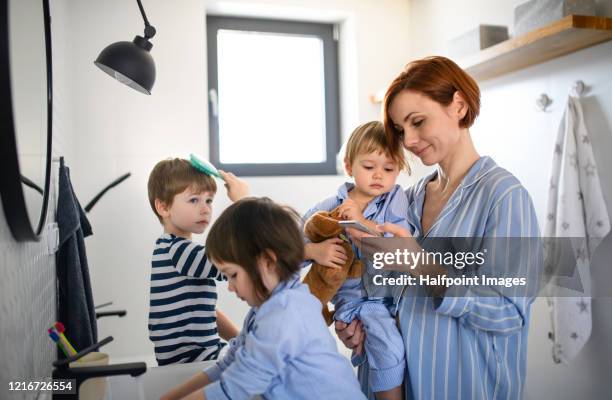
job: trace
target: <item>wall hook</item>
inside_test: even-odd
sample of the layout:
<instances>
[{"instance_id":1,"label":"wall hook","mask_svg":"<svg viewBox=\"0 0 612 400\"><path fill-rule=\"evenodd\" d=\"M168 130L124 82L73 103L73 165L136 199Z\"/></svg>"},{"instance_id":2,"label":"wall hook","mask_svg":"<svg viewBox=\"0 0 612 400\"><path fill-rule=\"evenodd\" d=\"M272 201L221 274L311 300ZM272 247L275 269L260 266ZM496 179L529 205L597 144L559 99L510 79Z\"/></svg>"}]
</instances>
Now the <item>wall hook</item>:
<instances>
[{"instance_id":1,"label":"wall hook","mask_svg":"<svg viewBox=\"0 0 612 400\"><path fill-rule=\"evenodd\" d=\"M552 103L552 99L547 95L543 93L540 96L536 101L536 104L538 108L542 111L546 111L546 110Z\"/></svg>"},{"instance_id":2,"label":"wall hook","mask_svg":"<svg viewBox=\"0 0 612 400\"><path fill-rule=\"evenodd\" d=\"M576 81L575 81L572 87L572 91L575 96L579 97L586 93L587 89L587 88L583 81L579 80L578 80Z\"/></svg>"}]
</instances>

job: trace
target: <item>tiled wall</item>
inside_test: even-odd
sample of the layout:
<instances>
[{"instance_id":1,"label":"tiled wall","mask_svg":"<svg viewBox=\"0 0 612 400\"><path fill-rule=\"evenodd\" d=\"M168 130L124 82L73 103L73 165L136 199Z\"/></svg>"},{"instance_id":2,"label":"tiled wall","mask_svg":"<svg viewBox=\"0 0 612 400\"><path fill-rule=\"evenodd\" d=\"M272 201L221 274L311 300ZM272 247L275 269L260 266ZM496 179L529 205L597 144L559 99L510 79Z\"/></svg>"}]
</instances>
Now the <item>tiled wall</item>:
<instances>
[{"instance_id":1,"label":"tiled wall","mask_svg":"<svg viewBox=\"0 0 612 400\"><path fill-rule=\"evenodd\" d=\"M15 242L4 217L4 210L0 208L0 336L0 357L1 361L0 374L0 399L35 398L35 394L9 392L8 381L25 380L47 377L51 376L51 364L56 354L54 345L48 337L47 330L55 320L56 316L55 260L53 255L48 254L45 236L38 242ZM53 195L48 214L48 221L54 218L54 206Z\"/></svg>"}]
</instances>

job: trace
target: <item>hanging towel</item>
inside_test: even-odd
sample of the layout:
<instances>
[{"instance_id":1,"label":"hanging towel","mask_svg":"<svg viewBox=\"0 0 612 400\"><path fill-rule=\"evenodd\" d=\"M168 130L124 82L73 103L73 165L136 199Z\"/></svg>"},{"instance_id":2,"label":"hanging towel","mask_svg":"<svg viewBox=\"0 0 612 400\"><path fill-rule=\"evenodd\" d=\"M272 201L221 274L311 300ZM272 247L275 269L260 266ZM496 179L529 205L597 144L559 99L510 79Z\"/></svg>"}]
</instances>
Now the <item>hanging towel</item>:
<instances>
[{"instance_id":1,"label":"hanging towel","mask_svg":"<svg viewBox=\"0 0 612 400\"><path fill-rule=\"evenodd\" d=\"M588 133L585 125L582 107L577 97L569 96L566 108L561 121L555 145L544 234L548 238L570 237L566 243L571 246L570 256L575 275L583 289L572 298L567 285L559 284L561 277L557 277L557 284L552 286L548 298L552 323L552 330L550 337L553 342L553 360L557 363L571 361L586 343L591 333L590 260L597 247L610 230L610 219L602 193L598 174ZM552 263L559 258L550 253L555 251L554 246L547 248L546 263ZM545 265L550 271L559 265Z\"/></svg>"},{"instance_id":2,"label":"hanging towel","mask_svg":"<svg viewBox=\"0 0 612 400\"><path fill-rule=\"evenodd\" d=\"M97 342L97 327L92 293L86 255L84 238L92 234L91 226L73 191L70 179L69 168L65 166L63 156L60 161L57 215L56 217L59 230L59 249L56 255L56 269L58 285L58 318L65 326L67 337L78 351L87 347Z\"/></svg>"}]
</instances>

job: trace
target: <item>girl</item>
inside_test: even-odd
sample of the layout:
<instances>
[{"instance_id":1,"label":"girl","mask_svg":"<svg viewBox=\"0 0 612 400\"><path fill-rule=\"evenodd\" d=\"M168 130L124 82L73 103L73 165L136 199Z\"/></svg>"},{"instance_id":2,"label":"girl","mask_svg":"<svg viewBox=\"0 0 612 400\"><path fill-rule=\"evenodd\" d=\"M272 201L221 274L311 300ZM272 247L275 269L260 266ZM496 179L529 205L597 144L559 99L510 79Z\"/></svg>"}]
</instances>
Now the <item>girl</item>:
<instances>
[{"instance_id":1,"label":"girl","mask_svg":"<svg viewBox=\"0 0 612 400\"><path fill-rule=\"evenodd\" d=\"M266 198L242 199L228 208L211 228L206 244L209 256L217 267L227 276L229 289L252 307L246 317L240 335L230 342L230 347L224 358L208 369L195 375L191 379L167 393L161 399L247 399L257 395L272 399L304 399L308 398L365 399L348 361L338 353L335 342L327 328L321 314L321 304L299 280L299 268L304 255L304 249L299 229L300 217L295 211L280 206Z\"/></svg>"}]
</instances>

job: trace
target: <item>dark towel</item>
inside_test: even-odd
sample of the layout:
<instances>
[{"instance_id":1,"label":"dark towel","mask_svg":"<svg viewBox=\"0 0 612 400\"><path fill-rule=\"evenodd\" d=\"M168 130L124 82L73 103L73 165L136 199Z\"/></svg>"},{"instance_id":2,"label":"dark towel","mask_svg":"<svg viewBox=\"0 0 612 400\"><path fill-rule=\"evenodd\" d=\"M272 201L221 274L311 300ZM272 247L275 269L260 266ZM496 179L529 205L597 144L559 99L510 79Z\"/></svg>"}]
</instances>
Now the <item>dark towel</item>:
<instances>
[{"instance_id":1,"label":"dark towel","mask_svg":"<svg viewBox=\"0 0 612 400\"><path fill-rule=\"evenodd\" d=\"M58 284L58 319L65 325L67 338L72 344L79 351L97 342L97 327L92 293L86 255L84 238L92 234L91 226L75 195L70 181L69 168L64 165L63 156L60 160L58 201L57 208L57 222L59 230L59 249L56 255L56 269Z\"/></svg>"}]
</instances>

